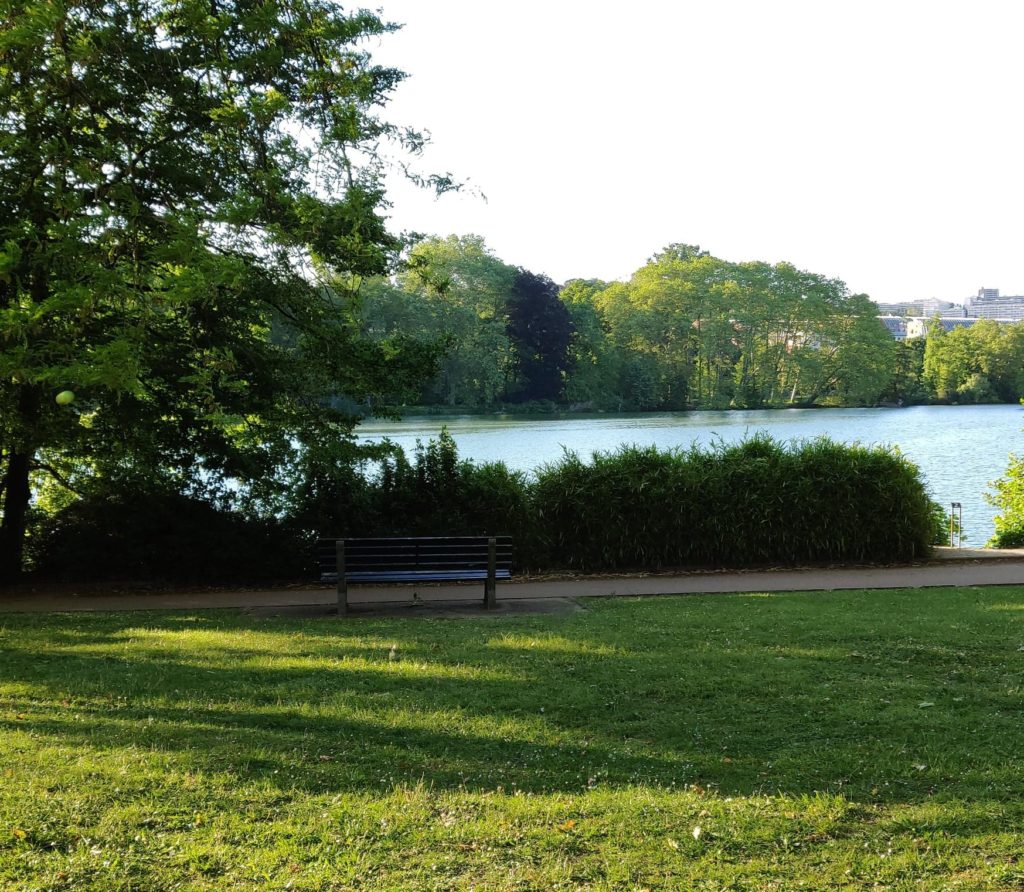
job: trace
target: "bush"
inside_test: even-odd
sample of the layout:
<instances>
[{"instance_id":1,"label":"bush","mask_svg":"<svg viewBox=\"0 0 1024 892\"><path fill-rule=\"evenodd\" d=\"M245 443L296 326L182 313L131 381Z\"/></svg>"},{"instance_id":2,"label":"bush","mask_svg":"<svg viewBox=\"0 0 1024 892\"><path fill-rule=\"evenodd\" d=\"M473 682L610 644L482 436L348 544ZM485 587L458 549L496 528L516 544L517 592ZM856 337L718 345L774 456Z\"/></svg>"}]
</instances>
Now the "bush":
<instances>
[{"instance_id":1,"label":"bush","mask_svg":"<svg viewBox=\"0 0 1024 892\"><path fill-rule=\"evenodd\" d=\"M207 584L233 584L298 578L309 572L310 548L278 521L249 519L238 513L220 510L207 502L179 494L163 492L89 494L53 516L42 520L31 539L29 548L34 574L50 579L73 581L123 580Z\"/></svg>"},{"instance_id":2,"label":"bush","mask_svg":"<svg viewBox=\"0 0 1024 892\"><path fill-rule=\"evenodd\" d=\"M625 446L614 452L595 454L589 462L568 451L559 461L540 467L532 480L500 463L478 465L459 459L455 442L445 430L435 442L418 443L411 461L397 448L369 476L363 511L347 513L341 528L323 531L325 535L370 536L439 535L510 535L514 537L516 561L521 570L571 569L583 571L696 567L732 567L840 562L875 563L911 560L926 555L943 530L942 509L930 499L916 467L894 450L843 445L824 438L785 446L762 434L736 445L663 452L653 447Z\"/></svg>"},{"instance_id":3,"label":"bush","mask_svg":"<svg viewBox=\"0 0 1024 892\"><path fill-rule=\"evenodd\" d=\"M668 451L632 446L594 455L589 463L569 451L558 461L540 468L532 479L499 463L476 464L459 459L455 440L444 430L437 440L417 445L410 460L400 448L388 447L350 467L320 469L314 482L296 495L293 511L281 518L256 519L174 493L121 493L88 496L42 522L32 540L35 565L46 576L73 579L156 579L179 582L229 583L314 576L312 539L322 536L512 535L519 570L568 569L586 571L699 567L732 567L841 562L871 563L910 560L923 556L944 529L942 509L930 500L917 468L893 450L844 445L822 439L785 446L762 434L736 445Z\"/></svg>"},{"instance_id":4,"label":"bush","mask_svg":"<svg viewBox=\"0 0 1024 892\"><path fill-rule=\"evenodd\" d=\"M986 493L986 500L1001 511L994 519L995 533L987 544L996 548L1013 548L1024 547L1024 459L1012 454L1006 475L992 483L995 493Z\"/></svg>"},{"instance_id":5,"label":"bush","mask_svg":"<svg viewBox=\"0 0 1024 892\"><path fill-rule=\"evenodd\" d=\"M477 464L459 459L456 443L444 429L438 439L417 444L410 461L401 448L393 447L375 463L366 464L362 490L358 504L348 495L352 487L341 488L336 495L349 511L329 513L333 520L330 527L321 529L322 535L366 537L385 536L513 535L519 543L530 539L528 485L524 474L510 470L502 462Z\"/></svg>"},{"instance_id":6,"label":"bush","mask_svg":"<svg viewBox=\"0 0 1024 892\"><path fill-rule=\"evenodd\" d=\"M300 483L292 488L292 501L285 515L288 523L312 541L318 537L448 535L465 533L484 534L496 525L506 529L509 518L523 514L526 490L523 475L511 472L501 463L477 465L459 459L456 445L445 429L438 438L424 444L418 441L410 459L402 449L387 441L354 449L346 456L316 463L305 461L295 477Z\"/></svg>"},{"instance_id":7,"label":"bush","mask_svg":"<svg viewBox=\"0 0 1024 892\"><path fill-rule=\"evenodd\" d=\"M915 466L893 450L844 445L821 439L786 447L766 436L758 436L737 445L667 452L633 446L595 455L590 464L571 454L539 471L532 498L545 564L589 571L634 568L737 566L834 562L883 562L915 559L928 553L936 534L933 504Z\"/></svg>"}]
</instances>

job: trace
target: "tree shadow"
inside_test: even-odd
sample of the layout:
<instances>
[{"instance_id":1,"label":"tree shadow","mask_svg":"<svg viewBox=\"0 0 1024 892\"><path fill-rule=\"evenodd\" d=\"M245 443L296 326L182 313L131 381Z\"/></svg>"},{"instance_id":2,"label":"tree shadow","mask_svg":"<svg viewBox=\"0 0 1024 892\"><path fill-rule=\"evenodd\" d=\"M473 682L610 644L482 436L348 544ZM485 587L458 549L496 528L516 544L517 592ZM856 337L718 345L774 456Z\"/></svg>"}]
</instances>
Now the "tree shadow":
<instances>
[{"instance_id":1,"label":"tree shadow","mask_svg":"<svg viewBox=\"0 0 1024 892\"><path fill-rule=\"evenodd\" d=\"M440 621L270 622L233 614L96 617L9 622L0 661L3 679L33 693L3 704L30 715L2 720L5 729L25 729L51 744L98 750L140 747L181 756L183 769L230 773L241 781L257 780L289 791L383 791L400 784L424 784L431 788L573 793L596 787L691 786L739 796L828 792L877 803L1019 798L1023 778L1016 758L1024 742L1018 692L1006 680L1016 663L969 634L932 641L873 633L863 617L823 636L794 615L785 633L751 626L734 606L693 624L695 610L664 600L659 606L626 604L628 624L589 614L559 619L520 618L484 626ZM703 634L681 649L680 633Z\"/></svg>"}]
</instances>

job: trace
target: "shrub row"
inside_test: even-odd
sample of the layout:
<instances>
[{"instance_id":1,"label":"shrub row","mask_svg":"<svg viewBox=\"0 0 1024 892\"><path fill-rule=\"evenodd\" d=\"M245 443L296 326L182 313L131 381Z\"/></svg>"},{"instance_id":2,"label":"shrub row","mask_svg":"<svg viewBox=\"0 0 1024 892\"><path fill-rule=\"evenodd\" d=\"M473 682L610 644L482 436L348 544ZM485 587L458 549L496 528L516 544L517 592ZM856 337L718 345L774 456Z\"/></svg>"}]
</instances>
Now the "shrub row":
<instances>
[{"instance_id":1,"label":"shrub row","mask_svg":"<svg viewBox=\"0 0 1024 892\"><path fill-rule=\"evenodd\" d=\"M417 447L411 459L395 446L382 458L334 479L334 492L319 490L315 505L302 505L285 518L253 520L189 501L146 503L126 496L99 506L78 504L56 518L36 545L39 570L62 575L91 566L99 576L111 571L96 553L110 554L123 571L179 577L247 580L313 574L311 540L317 536L357 536L512 534L520 570L568 570L589 571L907 561L925 556L942 529L941 509L931 499L916 467L893 449L840 444L826 439L784 444L760 434L739 444L669 451L633 446L594 455L589 462L570 452L528 477L499 463L477 464L459 459L454 441L445 431L438 440ZM163 559L153 566L152 541L159 541Z\"/></svg>"},{"instance_id":2,"label":"shrub row","mask_svg":"<svg viewBox=\"0 0 1024 892\"><path fill-rule=\"evenodd\" d=\"M546 558L556 565L583 570L682 567L728 567L843 562L876 563L915 559L927 553L936 535L935 508L915 466L892 450L843 445L823 439L786 446L761 435L737 445L663 453L653 448L623 447L616 452L596 455L589 463L572 454L540 470L532 493Z\"/></svg>"},{"instance_id":3,"label":"shrub row","mask_svg":"<svg viewBox=\"0 0 1024 892\"><path fill-rule=\"evenodd\" d=\"M206 585L226 585L297 578L309 574L306 539L286 520L256 518L221 509L198 498L140 487L130 491L98 491L89 494L53 516L40 519L33 530L28 549L34 574L43 578L71 582L108 581L141 581Z\"/></svg>"}]
</instances>

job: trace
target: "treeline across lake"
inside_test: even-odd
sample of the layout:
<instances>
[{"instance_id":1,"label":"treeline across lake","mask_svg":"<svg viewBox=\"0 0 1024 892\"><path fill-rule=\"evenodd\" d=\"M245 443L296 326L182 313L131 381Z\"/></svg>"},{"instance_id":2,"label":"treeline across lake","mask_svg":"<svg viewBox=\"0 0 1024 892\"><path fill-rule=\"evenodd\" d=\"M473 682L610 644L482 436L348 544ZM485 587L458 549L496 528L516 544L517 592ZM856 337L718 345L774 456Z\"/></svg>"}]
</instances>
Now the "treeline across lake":
<instances>
[{"instance_id":1,"label":"treeline across lake","mask_svg":"<svg viewBox=\"0 0 1024 892\"><path fill-rule=\"evenodd\" d=\"M561 287L546 277L504 263L477 236L426 239L411 250L406 267L396 277L363 281L358 302L365 335L382 340L401 335L444 346L437 372L422 387L414 405L464 411L569 407L616 411L1017 401L1024 392L1024 327L984 322L945 334L937 325L928 338L896 343L877 317L877 306L865 295L851 294L843 282L780 263L725 261L689 245L672 245L654 256L625 283L574 278Z\"/></svg>"}]
</instances>

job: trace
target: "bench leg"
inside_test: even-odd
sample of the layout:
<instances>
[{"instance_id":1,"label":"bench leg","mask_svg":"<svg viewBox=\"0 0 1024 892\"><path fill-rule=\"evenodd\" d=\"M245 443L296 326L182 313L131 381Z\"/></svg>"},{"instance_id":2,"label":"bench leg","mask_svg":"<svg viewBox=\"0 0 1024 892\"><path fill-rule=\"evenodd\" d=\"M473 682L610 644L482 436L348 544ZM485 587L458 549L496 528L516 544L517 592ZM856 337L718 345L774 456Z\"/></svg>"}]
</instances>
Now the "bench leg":
<instances>
[{"instance_id":1,"label":"bench leg","mask_svg":"<svg viewBox=\"0 0 1024 892\"><path fill-rule=\"evenodd\" d=\"M343 539L337 539L336 544L337 591L337 608L339 616L348 613L348 596L345 561L345 544Z\"/></svg>"},{"instance_id":2,"label":"bench leg","mask_svg":"<svg viewBox=\"0 0 1024 892\"><path fill-rule=\"evenodd\" d=\"M484 602L485 608L490 609L496 608L496 539L491 537L488 541L488 562L487 577L485 581L485 587Z\"/></svg>"}]
</instances>

